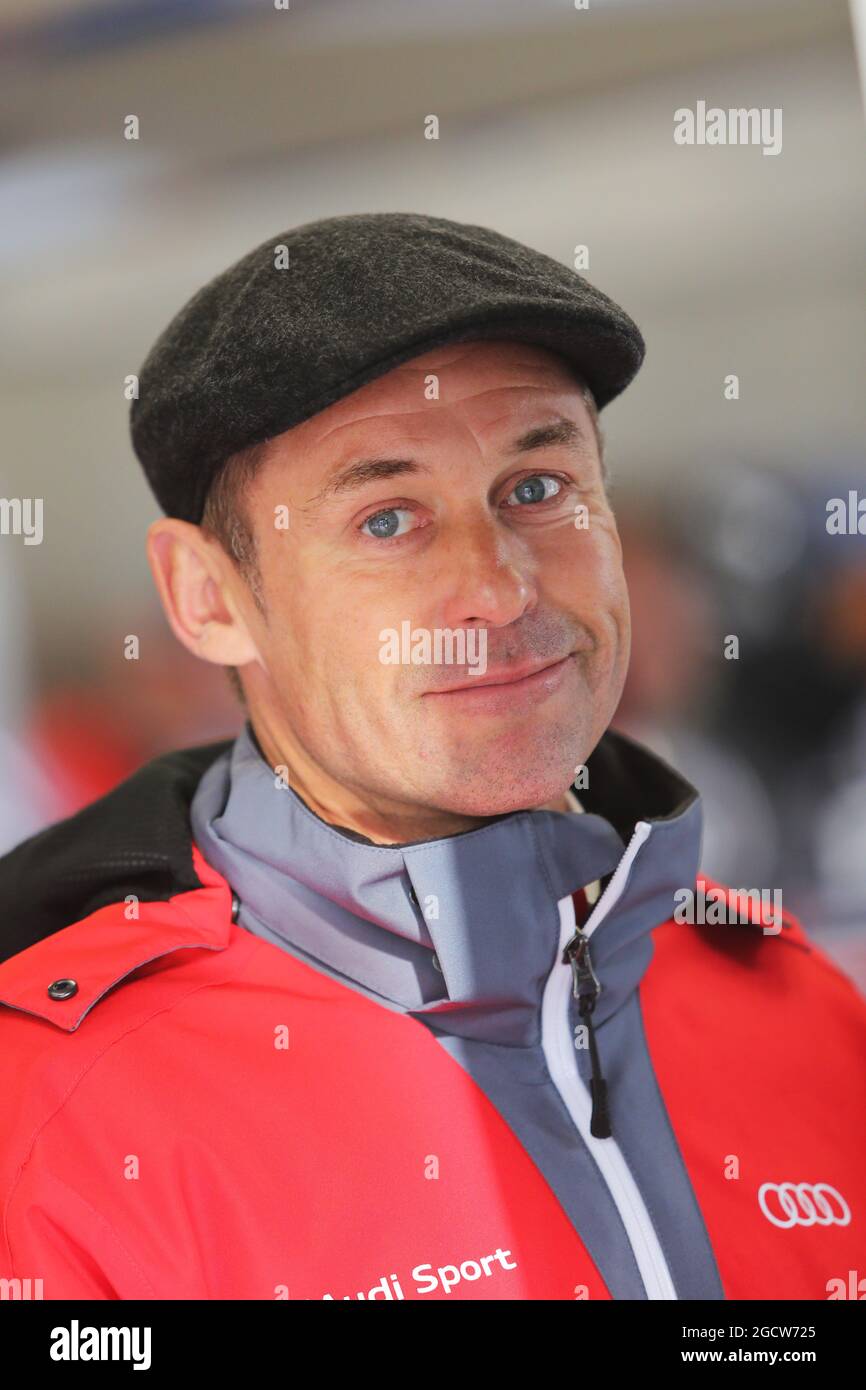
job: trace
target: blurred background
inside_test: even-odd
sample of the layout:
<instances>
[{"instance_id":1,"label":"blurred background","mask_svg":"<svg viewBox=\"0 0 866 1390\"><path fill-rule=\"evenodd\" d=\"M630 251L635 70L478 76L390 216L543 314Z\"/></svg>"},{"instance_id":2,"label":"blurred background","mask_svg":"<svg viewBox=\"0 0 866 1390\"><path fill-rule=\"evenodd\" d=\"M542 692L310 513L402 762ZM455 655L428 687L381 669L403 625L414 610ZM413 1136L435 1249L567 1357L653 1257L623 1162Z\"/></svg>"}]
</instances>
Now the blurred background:
<instances>
[{"instance_id":1,"label":"blurred background","mask_svg":"<svg viewBox=\"0 0 866 1390\"><path fill-rule=\"evenodd\" d=\"M740 887L777 887L817 941L866 989L866 535L828 535L827 500L866 495L864 355L864 112L854 33L864 30L862 5L810 0L595 0L582 12L569 0L298 0L284 10L265 0L0 0L0 367L3 415L0 498L44 498L43 543L0 534L0 851L94 799L158 752L234 734L243 719L222 672L187 655L166 626L144 555L145 527L160 513L129 448L125 384L172 315L206 280L273 233L317 217L352 211L412 210L486 224L572 265L576 245L589 248L587 276L626 307L644 331L649 353L637 381L603 416L632 597L635 653L617 724L667 757L701 788L706 804L704 871ZM678 146L673 139L675 109L709 106L783 108L783 151L766 157L758 146ZM124 637L139 634L141 660L124 660ZM140 117L140 140L123 138L127 115ZM423 139L427 115L439 116L440 139ZM739 376L739 400L724 398L728 374ZM739 659L725 659L727 636L739 636Z\"/></svg>"}]
</instances>

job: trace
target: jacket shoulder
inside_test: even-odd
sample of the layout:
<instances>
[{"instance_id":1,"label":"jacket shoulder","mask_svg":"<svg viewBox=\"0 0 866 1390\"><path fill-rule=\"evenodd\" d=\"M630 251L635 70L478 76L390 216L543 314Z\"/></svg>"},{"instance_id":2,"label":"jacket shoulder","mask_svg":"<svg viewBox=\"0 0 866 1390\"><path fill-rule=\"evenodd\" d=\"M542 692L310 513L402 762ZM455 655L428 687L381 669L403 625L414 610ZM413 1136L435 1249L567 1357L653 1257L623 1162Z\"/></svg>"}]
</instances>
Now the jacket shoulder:
<instances>
[{"instance_id":1,"label":"jacket shoulder","mask_svg":"<svg viewBox=\"0 0 866 1390\"><path fill-rule=\"evenodd\" d=\"M727 921L758 928L769 935L779 935L788 942L802 946L807 950L813 950L813 943L799 918L783 905L781 892L732 887L705 874L701 874L697 881L698 894L702 893L705 903L712 901L722 907Z\"/></svg>"},{"instance_id":2,"label":"jacket shoulder","mask_svg":"<svg viewBox=\"0 0 866 1390\"><path fill-rule=\"evenodd\" d=\"M823 947L798 916L782 905L781 892L765 891L763 895L757 890L731 887L702 873L697 878L695 900L700 940L711 940L714 949L725 949L752 957L754 950L764 943L781 942L794 947L807 971L817 970L820 975L808 977L816 982L820 977L828 989L841 989L841 996L853 1000L866 1022L866 999L858 985ZM672 920L692 921L692 917L678 918Z\"/></svg>"},{"instance_id":3,"label":"jacket shoulder","mask_svg":"<svg viewBox=\"0 0 866 1390\"><path fill-rule=\"evenodd\" d=\"M133 892L142 901L156 901L202 886L193 861L189 806L200 778L209 765L233 744L230 739L169 752L152 759L112 790L73 815L51 825L20 843L0 858L0 961L5 960L64 927Z\"/></svg>"}]
</instances>

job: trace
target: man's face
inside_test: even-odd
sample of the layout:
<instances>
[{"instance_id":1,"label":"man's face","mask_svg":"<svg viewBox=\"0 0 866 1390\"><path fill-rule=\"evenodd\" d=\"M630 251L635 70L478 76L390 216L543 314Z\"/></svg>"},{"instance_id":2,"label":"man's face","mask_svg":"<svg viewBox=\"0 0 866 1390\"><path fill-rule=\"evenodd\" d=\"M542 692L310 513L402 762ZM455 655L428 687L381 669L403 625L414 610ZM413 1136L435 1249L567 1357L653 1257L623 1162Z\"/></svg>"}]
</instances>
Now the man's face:
<instances>
[{"instance_id":1,"label":"man's face","mask_svg":"<svg viewBox=\"0 0 866 1390\"><path fill-rule=\"evenodd\" d=\"M536 806L560 797L609 724L624 684L629 652L629 616L618 535L604 486L589 408L563 359L544 349L507 342L448 345L417 357L275 439L247 497L257 539L265 617L255 617L254 635L262 665L247 688L255 728L257 699L267 697L269 735L277 741L285 760L355 793L363 803L411 821L420 809L478 818ZM435 634L460 631L486 643L486 671L472 676L484 647L470 645L462 664L449 663L445 644L432 664L387 664L380 659L386 631ZM514 673L541 667L547 671L507 685ZM560 426L546 443L540 430ZM287 508L288 527L273 522Z\"/></svg>"}]
</instances>

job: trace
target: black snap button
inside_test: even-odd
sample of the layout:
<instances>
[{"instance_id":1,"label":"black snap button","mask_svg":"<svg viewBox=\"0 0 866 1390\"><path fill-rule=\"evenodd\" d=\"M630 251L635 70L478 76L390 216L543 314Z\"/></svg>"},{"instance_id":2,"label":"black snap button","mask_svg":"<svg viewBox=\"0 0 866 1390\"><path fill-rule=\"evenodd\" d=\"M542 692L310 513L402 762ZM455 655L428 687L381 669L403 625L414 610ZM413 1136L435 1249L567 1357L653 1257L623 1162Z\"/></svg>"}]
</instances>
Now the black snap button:
<instances>
[{"instance_id":1,"label":"black snap button","mask_svg":"<svg viewBox=\"0 0 866 1390\"><path fill-rule=\"evenodd\" d=\"M47 991L48 995L53 999L60 1000L66 999L76 994L78 990L78 983L73 979L58 979L51 983Z\"/></svg>"},{"instance_id":2,"label":"black snap button","mask_svg":"<svg viewBox=\"0 0 866 1390\"><path fill-rule=\"evenodd\" d=\"M233 923L237 921L240 903L237 894L232 894L231 913L231 920Z\"/></svg>"},{"instance_id":3,"label":"black snap button","mask_svg":"<svg viewBox=\"0 0 866 1390\"><path fill-rule=\"evenodd\" d=\"M418 898L413 887L410 886L409 891L410 900L412 901L414 905L419 906Z\"/></svg>"},{"instance_id":4,"label":"black snap button","mask_svg":"<svg viewBox=\"0 0 866 1390\"><path fill-rule=\"evenodd\" d=\"M442 968L437 955L434 953L432 957L432 963L434 967L439 973L443 973Z\"/></svg>"}]
</instances>

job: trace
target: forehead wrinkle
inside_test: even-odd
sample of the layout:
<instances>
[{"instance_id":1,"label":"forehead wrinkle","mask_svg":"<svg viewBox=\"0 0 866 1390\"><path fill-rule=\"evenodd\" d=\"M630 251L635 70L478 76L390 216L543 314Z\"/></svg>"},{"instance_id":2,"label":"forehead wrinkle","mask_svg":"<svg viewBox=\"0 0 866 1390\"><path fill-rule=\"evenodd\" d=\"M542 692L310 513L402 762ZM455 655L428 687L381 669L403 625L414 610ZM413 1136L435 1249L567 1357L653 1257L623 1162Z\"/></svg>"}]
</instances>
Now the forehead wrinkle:
<instances>
[{"instance_id":1,"label":"forehead wrinkle","mask_svg":"<svg viewBox=\"0 0 866 1390\"><path fill-rule=\"evenodd\" d=\"M530 400L521 408L501 411L491 420L482 425L482 433L487 434L503 420L524 423L523 433L505 446L509 453L514 454L548 446L585 450L590 442L590 433L585 426L550 403L546 419L527 427L525 417L531 413L543 413L538 400ZM431 473L429 467L402 453L398 443L393 453L359 458L334 466L322 487L299 509L304 511L317 509L333 497L376 479L409 474ZM465 401L475 402L503 392L530 394L550 394L553 388L548 384L515 383L503 384L499 382L480 390L470 390L449 400L432 400L419 410L416 400L404 402L405 409L399 409L399 402L389 402L380 411L375 410L335 424L321 435L315 444L318 449L332 436L345 430L389 418L398 418L416 414L429 420L430 409L437 411L452 404L460 416L465 413L461 408ZM545 441L542 434L556 431L559 425L563 437ZM575 386L575 392L585 408L579 392Z\"/></svg>"},{"instance_id":2,"label":"forehead wrinkle","mask_svg":"<svg viewBox=\"0 0 866 1390\"><path fill-rule=\"evenodd\" d=\"M375 421L381 421L382 417L412 414L427 415L430 406L437 406L440 402L419 403L413 392L411 400L407 399L404 391L402 400L398 397L392 401L387 398L378 409L370 407L362 413L357 413L346 418L337 418L331 426L323 431L317 438L316 443L317 447L336 433ZM340 406L347 406L349 401L344 401L327 408L335 413Z\"/></svg>"}]
</instances>

